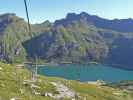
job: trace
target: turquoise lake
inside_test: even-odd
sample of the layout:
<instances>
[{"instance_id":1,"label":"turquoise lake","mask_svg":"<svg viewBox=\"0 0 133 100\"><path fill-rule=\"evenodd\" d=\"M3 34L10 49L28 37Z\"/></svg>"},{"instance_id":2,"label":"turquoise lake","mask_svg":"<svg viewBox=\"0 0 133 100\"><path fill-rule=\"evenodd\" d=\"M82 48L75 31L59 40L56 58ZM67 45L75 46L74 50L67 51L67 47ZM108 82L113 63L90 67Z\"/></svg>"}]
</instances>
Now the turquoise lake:
<instances>
[{"instance_id":1,"label":"turquoise lake","mask_svg":"<svg viewBox=\"0 0 133 100\"><path fill-rule=\"evenodd\" d=\"M102 80L112 82L116 82L124 80L133 80L133 70L129 71L130 70L126 70L115 68L110 66L100 65L85 65L79 64L81 65L75 64L60 64L62 65L54 66L48 66L38 67L38 73L42 75L48 76L61 77L67 79L74 80L87 81L91 81Z\"/></svg>"}]
</instances>

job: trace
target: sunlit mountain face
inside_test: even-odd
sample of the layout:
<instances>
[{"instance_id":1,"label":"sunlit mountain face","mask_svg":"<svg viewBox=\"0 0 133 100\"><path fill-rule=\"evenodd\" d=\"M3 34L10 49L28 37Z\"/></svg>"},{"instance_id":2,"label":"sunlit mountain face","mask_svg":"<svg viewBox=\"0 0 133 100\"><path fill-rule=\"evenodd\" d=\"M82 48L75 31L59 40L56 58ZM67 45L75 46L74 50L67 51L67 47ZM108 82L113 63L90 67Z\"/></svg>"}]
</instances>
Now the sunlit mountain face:
<instances>
[{"instance_id":1,"label":"sunlit mountain face","mask_svg":"<svg viewBox=\"0 0 133 100\"><path fill-rule=\"evenodd\" d=\"M36 54L36 57L42 61L50 62L54 62L58 63L63 62L84 63L88 63L92 61L94 61L100 63L123 66L129 66L126 68L132 68L132 63L131 59L133 56L132 50L133 34L133 20L131 19L120 19L110 20L98 17L99 16L90 15L85 12L79 13L81 14L71 13L67 14L66 18L61 19L57 20L53 23L48 22L50 21L45 21L44 23L38 24L33 24L31 25L32 29L32 39L28 32L27 25L27 21L26 23L23 19L19 17L14 14L4 14L0 16L0 32L1 36L0 43L0 56L1 60L4 60L8 62L21 62L29 59L34 59Z\"/></svg>"}]
</instances>

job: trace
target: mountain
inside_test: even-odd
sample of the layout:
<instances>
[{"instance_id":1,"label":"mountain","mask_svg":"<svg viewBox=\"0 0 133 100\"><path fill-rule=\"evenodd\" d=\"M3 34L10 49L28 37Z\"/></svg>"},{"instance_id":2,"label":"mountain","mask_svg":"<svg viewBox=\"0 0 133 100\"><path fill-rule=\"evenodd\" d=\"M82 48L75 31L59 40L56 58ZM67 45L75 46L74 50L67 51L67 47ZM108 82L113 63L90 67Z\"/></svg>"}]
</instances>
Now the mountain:
<instances>
[{"instance_id":1,"label":"mountain","mask_svg":"<svg viewBox=\"0 0 133 100\"><path fill-rule=\"evenodd\" d=\"M133 56L132 49L133 49L132 45L133 39L133 19L118 19L110 20L98 17L99 16L90 15L84 12L83 12L79 14L71 13L67 14L66 18L58 20L57 20L53 23L46 21L44 23L31 25L32 29L32 37L29 33L28 35L27 23L21 18L20 18L13 14L5 14L0 16L0 35L1 33L0 40L0 56L1 60L5 60L9 62L15 62L17 61L15 60L20 60L16 62L21 62L21 61L26 60L38 58L40 61L47 62L64 63L62 62L84 63L88 63L93 61L105 64L108 64L120 66L124 68L127 66L129 66L125 68L132 68L133 63L131 60Z\"/></svg>"},{"instance_id":2,"label":"mountain","mask_svg":"<svg viewBox=\"0 0 133 100\"><path fill-rule=\"evenodd\" d=\"M6 14L0 15L0 59L11 63L12 62L20 62L25 60L26 58L26 53L24 47L22 45L23 42L31 38L32 37L39 35L42 32L44 32L48 30L48 25L49 25L48 21L46 24L45 22L41 24L33 25L31 25L33 31L31 36L31 34L29 34L27 24L24 20L24 19L18 17L14 14L8 13Z\"/></svg>"},{"instance_id":3,"label":"mountain","mask_svg":"<svg viewBox=\"0 0 133 100\"><path fill-rule=\"evenodd\" d=\"M61 61L70 62L74 62L78 63L83 62L88 62L91 60L100 60L100 59L105 57L108 51L108 49L105 42L104 42L102 38L98 33L97 35L97 31L94 26L84 24L84 22L77 21L69 26L70 27L66 27L62 25L58 26L55 26L51 27L51 31L49 32L47 32L24 43L24 47L26 47L27 53L31 55L33 58L34 54L38 56L40 58L45 59L49 61L59 62Z\"/></svg>"},{"instance_id":4,"label":"mountain","mask_svg":"<svg viewBox=\"0 0 133 100\"><path fill-rule=\"evenodd\" d=\"M53 62L59 62L57 63L66 62L83 63L87 63L91 61L94 61L106 64L109 64L119 66L128 66L127 69L132 68L133 62L132 64L131 58L133 57L132 48L133 36L133 32L132 27L133 21L132 19L110 20L104 19L97 16L93 16L84 12L79 14L71 13L70 13L63 19L55 21L52 26L50 31L44 33L39 36L32 39L24 43L24 47L26 48L27 54L29 54L29 56L34 57L34 55L37 55L39 59L40 58L46 60L44 61Z\"/></svg>"}]
</instances>

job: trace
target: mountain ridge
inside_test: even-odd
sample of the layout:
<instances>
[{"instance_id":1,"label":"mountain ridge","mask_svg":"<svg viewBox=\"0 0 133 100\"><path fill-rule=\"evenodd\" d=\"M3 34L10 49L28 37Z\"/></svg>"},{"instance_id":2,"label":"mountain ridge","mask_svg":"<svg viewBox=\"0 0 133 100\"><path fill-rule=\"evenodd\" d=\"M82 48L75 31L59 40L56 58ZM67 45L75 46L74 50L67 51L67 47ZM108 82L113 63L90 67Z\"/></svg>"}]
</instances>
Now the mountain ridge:
<instances>
[{"instance_id":1,"label":"mountain ridge","mask_svg":"<svg viewBox=\"0 0 133 100\"><path fill-rule=\"evenodd\" d=\"M63 23L63 20L67 21L65 19L71 20L75 19L73 20L83 18L88 22L90 22L90 23L95 25L96 26L100 28L109 29L110 29L120 32L133 32L133 31L132 27L128 28L130 29L126 30L129 25L128 26L127 25L127 24L131 24L130 25L131 26L133 25L133 19L132 18L122 19L114 19L110 20L106 18L102 18L96 15L89 15L89 14L85 12L81 12L80 14L72 13L67 14L66 18L60 20L56 20L55 23L56 24L61 23L59 22ZM121 28L122 26L122 29L118 29L116 28L115 30L115 27L120 27ZM120 25L123 24L125 25ZM105 26L106 24L106 28ZM111 24L113 25L110 25Z\"/></svg>"},{"instance_id":2,"label":"mountain ridge","mask_svg":"<svg viewBox=\"0 0 133 100\"><path fill-rule=\"evenodd\" d=\"M123 65L126 66L132 66L132 61L126 57L125 59L123 54L127 54L131 56L129 57L133 57L132 52L132 45L129 45L129 48L120 49L125 45L119 43L118 40L126 41L130 40L132 43L133 39L133 30L132 26L133 22L133 19L108 20L108 19L101 18L97 16L90 15L84 12L78 14L73 13L69 13L66 18L59 20L57 20L53 23L46 21L44 23L38 24L31 24L33 38L32 36L32 40L28 34L28 32L27 23L22 19L13 14L11 18L10 14L6 14L9 16L8 17L4 17L5 21L2 21L2 14L0 17L0 24L1 36L1 50L0 48L1 54L1 60L5 59L5 57L7 62L13 62L17 59L24 58L22 59L29 60L29 57L30 58L34 60L36 55L40 60L48 62L58 62L56 63L67 61L65 62L84 63L89 63L90 61L94 61L102 63L117 64ZM11 24L6 24L6 21L7 21L11 19ZM123 58L119 61L114 61L114 60L115 57L116 59ZM19 45L17 48L16 43L17 41ZM18 51L16 52L14 54L14 51ZM118 52L119 56L115 54L117 54ZM21 62L22 60L18 61ZM19 54L20 52L21 56ZM9 29L7 30L4 29Z\"/></svg>"}]
</instances>

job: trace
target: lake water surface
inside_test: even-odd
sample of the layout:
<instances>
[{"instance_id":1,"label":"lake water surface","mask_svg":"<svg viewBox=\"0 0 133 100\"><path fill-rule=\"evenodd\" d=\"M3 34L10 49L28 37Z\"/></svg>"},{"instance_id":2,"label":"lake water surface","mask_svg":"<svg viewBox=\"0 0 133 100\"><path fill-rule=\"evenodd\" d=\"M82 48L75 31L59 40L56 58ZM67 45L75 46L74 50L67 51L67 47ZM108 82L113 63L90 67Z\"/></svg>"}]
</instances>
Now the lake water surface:
<instances>
[{"instance_id":1,"label":"lake water surface","mask_svg":"<svg viewBox=\"0 0 133 100\"><path fill-rule=\"evenodd\" d=\"M122 69L115 68L110 66L102 65L96 65L90 64L92 65L75 64L61 64L63 65L53 66L47 66L39 67L38 69L38 73L42 75L48 76L61 77L67 79L74 80L87 81L91 81L102 80L111 82L115 82L125 80L133 80L133 71L126 70Z\"/></svg>"}]
</instances>

